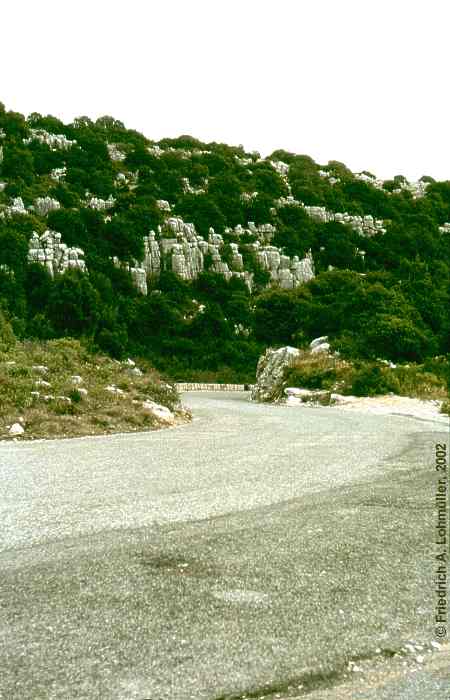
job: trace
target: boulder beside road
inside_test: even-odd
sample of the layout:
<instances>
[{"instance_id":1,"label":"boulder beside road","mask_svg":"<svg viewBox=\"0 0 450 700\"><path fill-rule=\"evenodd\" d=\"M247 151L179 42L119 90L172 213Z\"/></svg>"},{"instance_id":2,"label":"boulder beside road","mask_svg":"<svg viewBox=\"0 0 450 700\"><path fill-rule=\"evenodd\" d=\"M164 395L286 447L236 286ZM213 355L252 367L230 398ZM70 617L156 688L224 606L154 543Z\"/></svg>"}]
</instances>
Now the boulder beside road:
<instances>
[{"instance_id":1,"label":"boulder beside road","mask_svg":"<svg viewBox=\"0 0 450 700\"><path fill-rule=\"evenodd\" d=\"M256 383L253 388L251 394L251 399L260 402L269 402L274 400L281 389L286 368L292 365L295 359L299 357L301 353L298 349L290 346L286 346L276 350L269 348L266 351L260 358L258 362L256 376Z\"/></svg>"}]
</instances>

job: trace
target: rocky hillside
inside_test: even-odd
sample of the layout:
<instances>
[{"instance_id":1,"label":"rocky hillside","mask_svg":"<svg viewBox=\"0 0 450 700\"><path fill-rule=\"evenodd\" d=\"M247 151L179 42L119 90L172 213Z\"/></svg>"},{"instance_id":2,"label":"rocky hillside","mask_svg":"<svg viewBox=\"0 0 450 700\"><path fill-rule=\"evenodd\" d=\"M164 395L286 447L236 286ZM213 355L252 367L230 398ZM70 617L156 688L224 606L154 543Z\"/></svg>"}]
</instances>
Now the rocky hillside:
<instances>
[{"instance_id":1,"label":"rocky hillside","mask_svg":"<svg viewBox=\"0 0 450 700\"><path fill-rule=\"evenodd\" d=\"M120 359L131 353L146 357L172 378L252 382L258 357L267 345L302 344L319 335L328 334L344 354L421 361L427 357L449 353L450 323L450 182L435 182L430 176L412 184L401 176L383 182L368 172L353 173L340 162L318 165L309 157L278 150L265 159L238 146L201 142L190 136L153 142L109 116L93 121L84 116L64 125L57 117L8 112L0 104L0 306L18 338L46 340L67 336L81 338L92 350L100 350Z\"/></svg>"}]
</instances>

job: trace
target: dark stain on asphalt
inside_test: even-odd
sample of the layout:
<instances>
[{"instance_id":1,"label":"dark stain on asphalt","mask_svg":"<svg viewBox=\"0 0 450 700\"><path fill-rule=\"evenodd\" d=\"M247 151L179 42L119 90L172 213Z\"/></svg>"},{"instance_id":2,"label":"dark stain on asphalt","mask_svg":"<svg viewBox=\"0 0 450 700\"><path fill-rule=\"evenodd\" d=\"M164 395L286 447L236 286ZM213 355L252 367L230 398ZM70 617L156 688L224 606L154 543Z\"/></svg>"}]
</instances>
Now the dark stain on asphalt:
<instances>
[{"instance_id":1,"label":"dark stain on asphalt","mask_svg":"<svg viewBox=\"0 0 450 700\"><path fill-rule=\"evenodd\" d=\"M140 564L150 573L155 575L162 574L170 574L182 576L209 577L217 577L220 573L213 566L197 560L190 559L184 556L170 555L157 553L153 554L145 553L141 553L138 557Z\"/></svg>"}]
</instances>

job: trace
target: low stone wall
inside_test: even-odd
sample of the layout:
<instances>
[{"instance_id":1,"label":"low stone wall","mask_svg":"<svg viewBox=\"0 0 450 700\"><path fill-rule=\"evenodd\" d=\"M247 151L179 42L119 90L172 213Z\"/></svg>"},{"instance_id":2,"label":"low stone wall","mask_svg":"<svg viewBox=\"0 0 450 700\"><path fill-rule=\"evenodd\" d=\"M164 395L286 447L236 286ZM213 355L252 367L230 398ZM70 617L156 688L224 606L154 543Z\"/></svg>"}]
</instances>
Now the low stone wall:
<instances>
[{"instance_id":1,"label":"low stone wall","mask_svg":"<svg viewBox=\"0 0 450 700\"><path fill-rule=\"evenodd\" d=\"M174 383L179 392L192 391L221 391L225 392L238 391L251 391L253 385L235 384L204 383Z\"/></svg>"}]
</instances>

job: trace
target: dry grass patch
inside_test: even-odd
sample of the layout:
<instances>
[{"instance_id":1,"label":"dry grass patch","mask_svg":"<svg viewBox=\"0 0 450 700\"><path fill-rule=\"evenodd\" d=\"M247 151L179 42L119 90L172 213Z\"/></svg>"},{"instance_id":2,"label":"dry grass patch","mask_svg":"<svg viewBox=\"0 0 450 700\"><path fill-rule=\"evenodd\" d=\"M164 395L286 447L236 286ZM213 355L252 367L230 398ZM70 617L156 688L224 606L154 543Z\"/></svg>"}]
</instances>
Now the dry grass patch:
<instances>
[{"instance_id":1,"label":"dry grass patch","mask_svg":"<svg viewBox=\"0 0 450 700\"><path fill-rule=\"evenodd\" d=\"M18 343L6 352L0 352L0 439L10 439L9 428L17 422L26 430L20 438L66 437L160 428L163 423L142 408L143 401L149 400L166 407L175 414L177 421L189 420L189 414L181 408L175 387L162 381L156 371L144 361L139 361L140 375L131 361L121 362L105 356L90 354L77 340L63 339L44 343L30 342Z\"/></svg>"}]
</instances>

